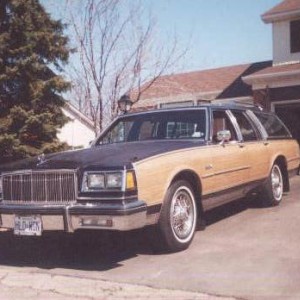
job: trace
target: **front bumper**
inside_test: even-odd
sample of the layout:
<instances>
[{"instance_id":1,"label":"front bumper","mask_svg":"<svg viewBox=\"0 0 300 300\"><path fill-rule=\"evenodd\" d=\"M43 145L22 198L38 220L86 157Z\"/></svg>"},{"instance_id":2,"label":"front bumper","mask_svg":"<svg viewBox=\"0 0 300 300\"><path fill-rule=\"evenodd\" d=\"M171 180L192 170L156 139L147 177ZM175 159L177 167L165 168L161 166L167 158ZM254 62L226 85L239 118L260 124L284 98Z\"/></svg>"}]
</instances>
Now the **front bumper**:
<instances>
[{"instance_id":1,"label":"front bumper","mask_svg":"<svg viewBox=\"0 0 300 300\"><path fill-rule=\"evenodd\" d=\"M73 232L79 229L102 229L126 231L143 227L150 224L147 212L147 205L142 201L136 201L126 204L83 204L53 205L40 205L36 204L28 205L12 204L0 203L0 226L6 228L14 228L14 220L16 215L28 216L33 215L39 215L41 218L43 231L48 230L63 230L67 232Z\"/></svg>"}]
</instances>

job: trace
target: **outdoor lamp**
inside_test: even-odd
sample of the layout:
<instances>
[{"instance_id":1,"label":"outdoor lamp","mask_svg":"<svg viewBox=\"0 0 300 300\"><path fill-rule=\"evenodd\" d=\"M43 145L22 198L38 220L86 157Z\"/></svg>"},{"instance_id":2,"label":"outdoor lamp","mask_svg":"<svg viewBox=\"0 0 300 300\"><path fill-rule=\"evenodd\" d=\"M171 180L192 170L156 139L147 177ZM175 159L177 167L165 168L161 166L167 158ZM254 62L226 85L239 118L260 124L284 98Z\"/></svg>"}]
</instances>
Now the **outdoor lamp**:
<instances>
[{"instance_id":1,"label":"outdoor lamp","mask_svg":"<svg viewBox=\"0 0 300 300\"><path fill-rule=\"evenodd\" d=\"M131 108L133 104L133 102L131 101L129 96L125 94L125 95L122 96L118 101L118 107L124 114L128 112Z\"/></svg>"}]
</instances>

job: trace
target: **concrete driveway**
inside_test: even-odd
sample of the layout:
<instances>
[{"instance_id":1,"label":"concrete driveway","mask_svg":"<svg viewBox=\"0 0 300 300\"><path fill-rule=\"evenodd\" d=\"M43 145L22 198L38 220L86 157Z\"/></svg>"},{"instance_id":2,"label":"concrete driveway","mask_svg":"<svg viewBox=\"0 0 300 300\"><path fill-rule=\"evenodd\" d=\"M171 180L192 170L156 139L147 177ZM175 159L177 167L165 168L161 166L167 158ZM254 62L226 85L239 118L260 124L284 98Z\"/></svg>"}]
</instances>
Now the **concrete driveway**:
<instances>
[{"instance_id":1,"label":"concrete driveway","mask_svg":"<svg viewBox=\"0 0 300 300\"><path fill-rule=\"evenodd\" d=\"M280 207L268 208L261 208L254 203L244 200L222 207L207 214L208 225L205 231L198 231L190 249L180 253L160 255L153 254L145 229L124 234L104 232L82 232L73 236L62 234L47 234L40 238L20 238L4 232L0 233L0 266L22 272L51 274L59 276L66 275L70 278L86 278L113 282L137 284L162 289L182 290L243 299L300 299L300 177L298 176L292 180L291 191L284 199Z\"/></svg>"}]
</instances>

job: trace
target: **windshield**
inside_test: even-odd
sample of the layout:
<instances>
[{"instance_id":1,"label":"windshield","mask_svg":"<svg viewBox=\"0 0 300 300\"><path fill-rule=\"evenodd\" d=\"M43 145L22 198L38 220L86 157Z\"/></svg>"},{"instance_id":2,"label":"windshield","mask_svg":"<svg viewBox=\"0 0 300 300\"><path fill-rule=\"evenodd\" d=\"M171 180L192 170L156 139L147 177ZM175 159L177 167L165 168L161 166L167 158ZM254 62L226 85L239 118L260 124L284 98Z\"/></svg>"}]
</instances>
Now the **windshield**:
<instances>
[{"instance_id":1,"label":"windshield","mask_svg":"<svg viewBox=\"0 0 300 300\"><path fill-rule=\"evenodd\" d=\"M206 131L206 109L200 109L198 110L193 110L160 112L123 117L113 123L103 136L100 137L95 145L104 144L151 140L162 140L185 139L205 139Z\"/></svg>"}]
</instances>

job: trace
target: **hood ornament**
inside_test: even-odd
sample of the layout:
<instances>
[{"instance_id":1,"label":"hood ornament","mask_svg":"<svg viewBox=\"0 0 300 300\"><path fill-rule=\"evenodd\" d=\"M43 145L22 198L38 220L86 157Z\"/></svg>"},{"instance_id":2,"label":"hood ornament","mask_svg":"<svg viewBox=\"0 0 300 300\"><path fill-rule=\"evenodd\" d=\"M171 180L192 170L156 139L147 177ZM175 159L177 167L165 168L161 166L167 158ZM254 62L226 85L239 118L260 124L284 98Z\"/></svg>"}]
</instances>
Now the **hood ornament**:
<instances>
[{"instance_id":1,"label":"hood ornament","mask_svg":"<svg viewBox=\"0 0 300 300\"><path fill-rule=\"evenodd\" d=\"M38 166L45 162L45 154L43 153L37 157L38 162L37 165Z\"/></svg>"}]
</instances>

